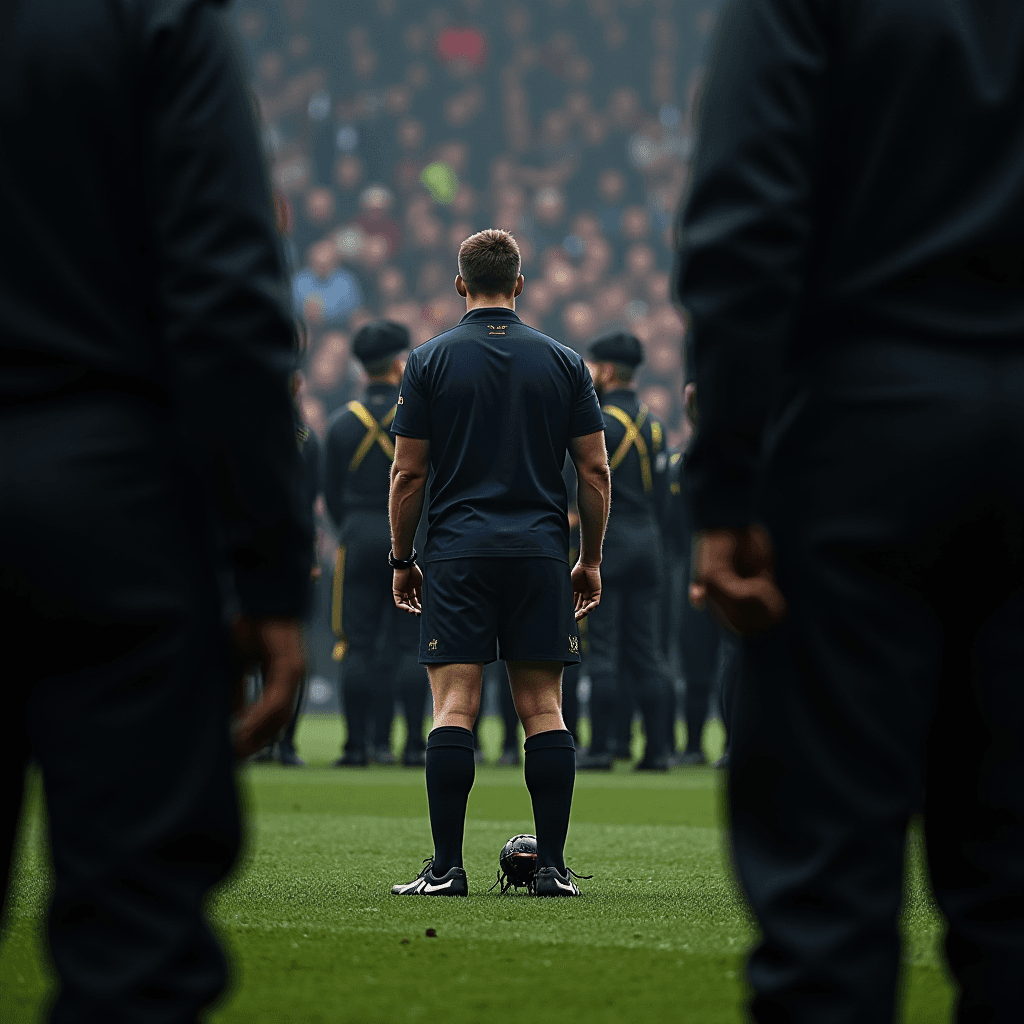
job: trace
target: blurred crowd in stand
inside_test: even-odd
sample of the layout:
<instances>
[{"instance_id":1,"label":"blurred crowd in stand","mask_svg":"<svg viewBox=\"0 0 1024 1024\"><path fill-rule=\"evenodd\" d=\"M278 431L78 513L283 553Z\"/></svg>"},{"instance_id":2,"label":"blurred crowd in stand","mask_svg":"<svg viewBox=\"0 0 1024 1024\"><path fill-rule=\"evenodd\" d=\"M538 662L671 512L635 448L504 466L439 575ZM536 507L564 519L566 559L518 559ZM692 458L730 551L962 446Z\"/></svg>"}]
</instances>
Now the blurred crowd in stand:
<instances>
[{"instance_id":1,"label":"blurred crowd in stand","mask_svg":"<svg viewBox=\"0 0 1024 1024\"><path fill-rule=\"evenodd\" d=\"M309 349L301 409L308 424L322 436L330 413L359 392L361 372L350 353L351 334L367 320L382 316L408 325L417 345L455 325L465 309L453 288L458 244L470 233L492 225L512 230L522 249L527 287L516 308L525 321L578 350L604 326L625 325L641 339L647 353L640 380L641 397L665 422L672 445L684 442L680 319L668 300L672 218L687 178L692 109L705 41L713 22L718 0L535 0L498 4L476 0L439 6L399 0L242 0L233 12L246 55L292 264L295 308L308 327Z\"/></svg>"}]
</instances>

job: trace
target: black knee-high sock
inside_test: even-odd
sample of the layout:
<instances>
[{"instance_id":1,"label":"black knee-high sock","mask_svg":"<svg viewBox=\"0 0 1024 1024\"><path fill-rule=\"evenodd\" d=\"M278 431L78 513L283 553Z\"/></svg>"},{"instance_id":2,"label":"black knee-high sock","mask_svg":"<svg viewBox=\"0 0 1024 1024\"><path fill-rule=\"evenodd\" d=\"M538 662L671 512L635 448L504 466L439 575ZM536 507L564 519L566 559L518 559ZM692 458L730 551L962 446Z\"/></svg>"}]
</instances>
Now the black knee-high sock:
<instances>
[{"instance_id":1,"label":"black knee-high sock","mask_svg":"<svg viewBox=\"0 0 1024 1024\"><path fill-rule=\"evenodd\" d=\"M474 740L472 732L460 727L439 727L432 730L427 737L425 774L431 827L434 844L434 875L442 875L453 867L463 865L462 850L467 802L475 777Z\"/></svg>"},{"instance_id":2,"label":"black knee-high sock","mask_svg":"<svg viewBox=\"0 0 1024 1024\"><path fill-rule=\"evenodd\" d=\"M564 849L568 828L576 768L574 743L571 733L566 730L556 730L535 734L525 741L525 780L532 799L538 847L537 867L554 867L565 874Z\"/></svg>"}]
</instances>

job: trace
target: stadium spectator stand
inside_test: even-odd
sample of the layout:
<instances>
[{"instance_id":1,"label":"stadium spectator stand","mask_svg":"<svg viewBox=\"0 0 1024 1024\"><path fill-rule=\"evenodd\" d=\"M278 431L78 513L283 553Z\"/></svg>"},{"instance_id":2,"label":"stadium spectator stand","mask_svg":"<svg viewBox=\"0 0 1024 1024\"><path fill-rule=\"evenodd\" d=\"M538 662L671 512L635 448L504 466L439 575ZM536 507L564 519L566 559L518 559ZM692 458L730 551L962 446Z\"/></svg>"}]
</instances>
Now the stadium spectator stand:
<instances>
[{"instance_id":1,"label":"stadium spectator stand","mask_svg":"<svg viewBox=\"0 0 1024 1024\"><path fill-rule=\"evenodd\" d=\"M665 421L671 445L683 441L681 324L668 299L672 216L687 179L692 102L701 76L700 58L719 0L526 0L506 5L475 0L436 6L405 0L241 0L233 16L246 52L295 274L296 311L309 325L309 379L302 398L306 421L321 434L331 413L354 394L361 372L350 359L349 339L362 323L380 316L405 323L418 345L458 322L463 309L452 286L458 242L481 227L498 226L514 231L521 247L528 284L518 310L526 322L579 349L599 330L620 323L640 337L648 353L641 376L641 397Z\"/></svg>"}]
</instances>

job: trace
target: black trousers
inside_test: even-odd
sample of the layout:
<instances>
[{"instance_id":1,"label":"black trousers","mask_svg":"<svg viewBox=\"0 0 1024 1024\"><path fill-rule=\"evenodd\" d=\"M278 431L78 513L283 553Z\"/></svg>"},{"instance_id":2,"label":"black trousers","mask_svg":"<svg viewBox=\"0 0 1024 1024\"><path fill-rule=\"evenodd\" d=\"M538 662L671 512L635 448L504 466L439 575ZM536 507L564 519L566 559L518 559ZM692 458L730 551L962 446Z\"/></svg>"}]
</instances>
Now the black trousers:
<instances>
[{"instance_id":1,"label":"black trousers","mask_svg":"<svg viewBox=\"0 0 1024 1024\"><path fill-rule=\"evenodd\" d=\"M647 758L656 758L666 754L667 730L665 723L667 677L660 634L660 548L656 533L622 527L608 534L600 605L587 616L588 663L591 682L591 753L598 754L610 750L624 727L628 730L634 702L639 705L644 721Z\"/></svg>"},{"instance_id":2,"label":"black trousers","mask_svg":"<svg viewBox=\"0 0 1024 1024\"><path fill-rule=\"evenodd\" d=\"M728 753L732 724L732 716L741 668L741 650L739 638L723 629L720 642L721 652L718 687L718 703L725 732L725 752Z\"/></svg>"},{"instance_id":3,"label":"black trousers","mask_svg":"<svg viewBox=\"0 0 1024 1024\"><path fill-rule=\"evenodd\" d=\"M689 753L701 751L701 739L709 711L711 698L717 684L722 646L722 629L706 610L700 611L691 606L687 597L680 606L680 622L679 641L680 661L685 681L684 712L687 728L686 748Z\"/></svg>"},{"instance_id":4,"label":"black trousers","mask_svg":"<svg viewBox=\"0 0 1024 1024\"><path fill-rule=\"evenodd\" d=\"M396 695L403 700L409 729L408 750L421 751L426 746L422 733L428 681L424 668L418 664L419 618L395 607L392 592L393 573L386 560L390 549L390 533L386 515L355 513L347 517L341 532L342 579L335 581L341 596L341 622L348 648L340 668L348 732L346 749L355 753L364 752L370 744L379 747L388 745Z\"/></svg>"},{"instance_id":5,"label":"black trousers","mask_svg":"<svg viewBox=\"0 0 1024 1024\"><path fill-rule=\"evenodd\" d=\"M757 1021L878 1023L892 1020L899 959L898 923L908 818L923 805L929 867L938 903L949 921L946 955L960 990L959 1021L1015 1022L1024 999L1024 575L1024 355L970 354L903 344L860 344L830 354L792 384L792 401L771 439L764 513L777 547L777 575L790 610L782 627L742 645L742 672L732 720L730 800L736 866L764 935L749 964Z\"/></svg>"},{"instance_id":6,"label":"black trousers","mask_svg":"<svg viewBox=\"0 0 1024 1024\"><path fill-rule=\"evenodd\" d=\"M46 932L61 987L50 1018L59 1024L101 1020L117 1024L194 1024L199 1009L225 987L226 964L202 913L206 893L228 873L238 851L240 826L228 725L230 709L228 650L220 598L200 526L193 524L166 437L152 413L127 401L80 398L0 411L0 627L10 670L5 680L5 741L0 746L0 878L6 882L27 763L32 756L42 771L55 876Z\"/></svg>"}]
</instances>

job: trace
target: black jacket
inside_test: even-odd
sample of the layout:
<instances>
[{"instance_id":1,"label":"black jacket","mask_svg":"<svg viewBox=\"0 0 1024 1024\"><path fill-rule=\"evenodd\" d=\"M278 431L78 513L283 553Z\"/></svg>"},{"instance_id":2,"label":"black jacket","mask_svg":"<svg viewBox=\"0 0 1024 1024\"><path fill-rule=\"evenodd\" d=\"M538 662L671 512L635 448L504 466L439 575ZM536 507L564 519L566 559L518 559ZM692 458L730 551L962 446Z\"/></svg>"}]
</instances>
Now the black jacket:
<instances>
[{"instance_id":1,"label":"black jacket","mask_svg":"<svg viewBox=\"0 0 1024 1024\"><path fill-rule=\"evenodd\" d=\"M622 389L606 393L601 400L605 424L606 443L612 475L612 503L608 530L614 532L621 523L627 529L632 529L636 517L643 517L660 525L665 503L667 458L663 426L660 420L641 404L634 390Z\"/></svg>"},{"instance_id":2,"label":"black jacket","mask_svg":"<svg viewBox=\"0 0 1024 1024\"><path fill-rule=\"evenodd\" d=\"M398 385L370 384L361 400L349 404L333 416L328 432L325 449L325 498L328 510L336 528L340 530L347 514L356 511L374 513L387 525L391 467L394 455L394 440L389 430L397 408L399 389ZM371 417L365 424L360 415Z\"/></svg>"},{"instance_id":3,"label":"black jacket","mask_svg":"<svg viewBox=\"0 0 1024 1024\"><path fill-rule=\"evenodd\" d=\"M311 510L305 497L288 382L295 356L287 283L253 106L220 10L202 0L112 0L106 3L66 3L61 0L7 0L0 14L0 135L6 142L0 177L5 212L0 240L0 405L60 400L62 394L93 394L136 404L174 429L194 501L214 504L240 605L253 614L301 614L308 599Z\"/></svg>"},{"instance_id":4,"label":"black jacket","mask_svg":"<svg viewBox=\"0 0 1024 1024\"><path fill-rule=\"evenodd\" d=\"M700 429L686 463L697 528L750 522L764 426L784 372L834 346L866 338L894 338L931 345L1024 346L1024 5L1018 0L732 0L725 8L700 107L691 185L678 222L677 300L689 313L694 339Z\"/></svg>"}]
</instances>

